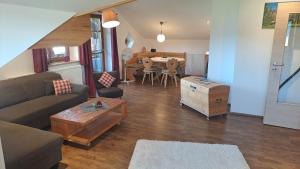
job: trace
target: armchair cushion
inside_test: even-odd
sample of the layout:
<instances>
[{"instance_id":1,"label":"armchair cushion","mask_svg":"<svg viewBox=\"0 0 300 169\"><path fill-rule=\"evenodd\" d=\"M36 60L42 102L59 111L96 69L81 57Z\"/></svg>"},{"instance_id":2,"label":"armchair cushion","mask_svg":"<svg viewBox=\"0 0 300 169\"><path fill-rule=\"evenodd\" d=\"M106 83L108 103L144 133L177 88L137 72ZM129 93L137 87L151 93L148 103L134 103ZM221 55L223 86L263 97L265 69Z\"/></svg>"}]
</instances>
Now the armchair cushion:
<instances>
[{"instance_id":1,"label":"armchair cushion","mask_svg":"<svg viewBox=\"0 0 300 169\"><path fill-rule=\"evenodd\" d=\"M95 85L97 90L98 96L102 97L111 98L118 98L123 96L123 90L120 88L118 88L118 84L120 84L120 81L119 72L115 71L111 72L106 72L109 74L115 78L116 78L113 82L111 86L112 87L107 88L100 83L99 84L98 80L102 75L102 73L94 73L93 76Z\"/></svg>"},{"instance_id":2,"label":"armchair cushion","mask_svg":"<svg viewBox=\"0 0 300 169\"><path fill-rule=\"evenodd\" d=\"M98 81L102 75L104 73L94 73L93 76L96 88L96 89L107 88L104 86L100 83ZM115 80L114 81L111 86L113 87L117 87L120 83L120 81L119 72L115 71L111 71L113 72L106 72L115 78L117 79Z\"/></svg>"},{"instance_id":3,"label":"armchair cushion","mask_svg":"<svg viewBox=\"0 0 300 169\"><path fill-rule=\"evenodd\" d=\"M98 82L100 83L107 88L111 87L112 83L117 79L115 78L106 72L105 71L99 79Z\"/></svg>"}]
</instances>

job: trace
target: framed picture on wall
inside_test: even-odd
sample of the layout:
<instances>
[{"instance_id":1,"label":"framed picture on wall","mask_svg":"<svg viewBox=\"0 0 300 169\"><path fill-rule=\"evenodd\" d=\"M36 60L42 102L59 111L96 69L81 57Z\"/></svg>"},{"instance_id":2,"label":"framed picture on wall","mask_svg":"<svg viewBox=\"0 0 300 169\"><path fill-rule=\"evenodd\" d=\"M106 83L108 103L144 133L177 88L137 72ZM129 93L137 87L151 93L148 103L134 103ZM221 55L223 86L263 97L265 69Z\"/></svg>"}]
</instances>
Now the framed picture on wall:
<instances>
[{"instance_id":1,"label":"framed picture on wall","mask_svg":"<svg viewBox=\"0 0 300 169\"><path fill-rule=\"evenodd\" d=\"M262 29L274 29L275 27L277 11L278 7L278 3L265 3L264 12L263 18Z\"/></svg>"}]
</instances>

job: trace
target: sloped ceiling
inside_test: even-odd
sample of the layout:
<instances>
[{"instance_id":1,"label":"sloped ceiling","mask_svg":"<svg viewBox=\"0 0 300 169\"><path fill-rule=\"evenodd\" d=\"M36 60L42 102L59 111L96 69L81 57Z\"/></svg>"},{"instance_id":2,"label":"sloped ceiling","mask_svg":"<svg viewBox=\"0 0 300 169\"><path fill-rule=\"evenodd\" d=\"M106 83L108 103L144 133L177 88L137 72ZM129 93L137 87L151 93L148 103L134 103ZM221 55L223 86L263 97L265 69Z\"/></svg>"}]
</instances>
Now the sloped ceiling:
<instances>
[{"instance_id":1,"label":"sloped ceiling","mask_svg":"<svg viewBox=\"0 0 300 169\"><path fill-rule=\"evenodd\" d=\"M117 7L117 11L145 38L150 39L155 39L157 35L160 31L160 26L159 21L165 21L166 23L163 27L163 31L168 39L209 39L210 32L211 0L137 0L137 1Z\"/></svg>"},{"instance_id":2,"label":"sloped ceiling","mask_svg":"<svg viewBox=\"0 0 300 169\"><path fill-rule=\"evenodd\" d=\"M67 20L75 14L72 12L68 12L28 7L21 6L8 4L0 3L0 25L1 29L0 34L0 68L7 63L26 50L31 46L41 39Z\"/></svg>"},{"instance_id":3,"label":"sloped ceiling","mask_svg":"<svg viewBox=\"0 0 300 169\"><path fill-rule=\"evenodd\" d=\"M34 7L39 8L56 10L68 12L71 12L78 13L87 11L101 7L114 3L121 1L119 0L0 0L0 3L4 3L13 4L17 5Z\"/></svg>"},{"instance_id":4,"label":"sloped ceiling","mask_svg":"<svg viewBox=\"0 0 300 169\"><path fill-rule=\"evenodd\" d=\"M48 34L68 20L76 14L107 6L120 1L121 0L0 0L0 25L1 29L0 34L0 68L12 60Z\"/></svg>"}]
</instances>

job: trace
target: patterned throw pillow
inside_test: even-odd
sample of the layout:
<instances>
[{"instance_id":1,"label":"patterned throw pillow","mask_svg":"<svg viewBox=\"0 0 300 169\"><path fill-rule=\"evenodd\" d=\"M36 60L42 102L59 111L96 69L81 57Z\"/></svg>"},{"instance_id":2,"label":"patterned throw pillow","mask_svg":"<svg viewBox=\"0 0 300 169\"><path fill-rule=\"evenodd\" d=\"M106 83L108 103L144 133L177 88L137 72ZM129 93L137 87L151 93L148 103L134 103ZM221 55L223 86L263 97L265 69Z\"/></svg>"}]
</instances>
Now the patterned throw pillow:
<instances>
[{"instance_id":1,"label":"patterned throw pillow","mask_svg":"<svg viewBox=\"0 0 300 169\"><path fill-rule=\"evenodd\" d=\"M54 89L55 91L55 95L60 95L72 93L71 84L69 80L53 80Z\"/></svg>"},{"instance_id":2,"label":"patterned throw pillow","mask_svg":"<svg viewBox=\"0 0 300 169\"><path fill-rule=\"evenodd\" d=\"M105 71L99 79L98 82L107 88L111 87L112 83L117 79L115 78L108 73L106 72Z\"/></svg>"}]
</instances>

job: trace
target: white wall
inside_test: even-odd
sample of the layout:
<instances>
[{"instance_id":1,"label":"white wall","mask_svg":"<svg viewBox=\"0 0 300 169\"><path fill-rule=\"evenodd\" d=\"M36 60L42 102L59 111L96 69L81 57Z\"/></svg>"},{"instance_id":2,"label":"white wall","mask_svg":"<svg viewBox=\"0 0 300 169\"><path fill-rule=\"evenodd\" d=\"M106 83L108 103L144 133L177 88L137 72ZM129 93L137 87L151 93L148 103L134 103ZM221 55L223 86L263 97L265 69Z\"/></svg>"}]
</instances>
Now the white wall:
<instances>
[{"instance_id":1,"label":"white wall","mask_svg":"<svg viewBox=\"0 0 300 169\"><path fill-rule=\"evenodd\" d=\"M145 46L145 40L135 29L135 28L130 25L126 20L126 19L119 15L119 19L121 24L117 28L117 35L118 41L119 55L121 56L122 51L125 47L126 49L125 40L126 38L129 33L130 33L134 40L134 45L132 49L133 52L140 52L143 46Z\"/></svg>"},{"instance_id":2,"label":"white wall","mask_svg":"<svg viewBox=\"0 0 300 169\"><path fill-rule=\"evenodd\" d=\"M264 115L269 71L270 62L272 47L274 30L270 29L262 29L262 23L264 7L265 2L273 2L277 0L229 0L231 1L213 0L212 32L211 35L210 51L209 76L211 79L229 84L231 84L231 111L241 113L262 116ZM237 18L236 21L229 19L229 23L238 27L231 27L223 23L224 22L228 22L228 18ZM232 3L232 9L226 7ZM222 22L222 17L224 14L224 21ZM233 40L235 36L237 40ZM240 4L237 6L234 4ZM228 56L230 62L228 62ZM227 83L231 81L233 83Z\"/></svg>"},{"instance_id":3,"label":"white wall","mask_svg":"<svg viewBox=\"0 0 300 169\"><path fill-rule=\"evenodd\" d=\"M0 139L0 169L5 169L5 164L3 151L1 137Z\"/></svg>"},{"instance_id":4,"label":"white wall","mask_svg":"<svg viewBox=\"0 0 300 169\"><path fill-rule=\"evenodd\" d=\"M117 32L118 50L120 64L118 65L120 66L121 78L123 75L122 70L122 50L126 48L127 47L125 44L125 40L128 34L129 34L133 37L134 41L134 44L132 50L133 53L138 52L140 52L143 46L145 46L145 42L143 37L126 21L123 17L119 15L119 19L121 24L117 28Z\"/></svg>"},{"instance_id":5,"label":"white wall","mask_svg":"<svg viewBox=\"0 0 300 169\"><path fill-rule=\"evenodd\" d=\"M208 79L218 82L224 83L230 85L233 83L234 75L234 70L236 47L237 33L237 22L239 10L239 0L212 0L212 15L211 24L210 47L209 51L210 53L209 59L208 74Z\"/></svg>"},{"instance_id":6,"label":"white wall","mask_svg":"<svg viewBox=\"0 0 300 169\"><path fill-rule=\"evenodd\" d=\"M23 52L35 43L75 14L71 12L65 12L50 10L29 7L13 5L3 4L0 3L0 29L1 27L0 36L0 67L1 67Z\"/></svg>"},{"instance_id":7,"label":"white wall","mask_svg":"<svg viewBox=\"0 0 300 169\"><path fill-rule=\"evenodd\" d=\"M187 40L181 39L166 39L166 41L162 43L160 43L155 39L146 39L147 49L148 50L150 50L152 48L156 48L159 53L159 51L164 52L184 52L192 54L205 54L206 50L207 52L209 48L209 40L193 40L185 39Z\"/></svg>"},{"instance_id":8,"label":"white wall","mask_svg":"<svg viewBox=\"0 0 300 169\"><path fill-rule=\"evenodd\" d=\"M71 46L73 47L69 47L70 57L70 61L79 61L80 58L79 57L80 53L79 55L79 47L77 46Z\"/></svg>"},{"instance_id":9,"label":"white wall","mask_svg":"<svg viewBox=\"0 0 300 169\"><path fill-rule=\"evenodd\" d=\"M261 116L264 114L268 79L268 75L271 55L273 36L274 31L269 29L262 29L262 22L265 0L253 0L251 1L241 0L240 8L238 34L238 39L236 55L236 60L234 77L234 83L231 89L232 90L231 111L236 112Z\"/></svg>"},{"instance_id":10,"label":"white wall","mask_svg":"<svg viewBox=\"0 0 300 169\"><path fill-rule=\"evenodd\" d=\"M26 75L35 73L34 72L33 59L32 54L32 50L28 50L16 57L11 61L0 68L0 80L17 77Z\"/></svg>"},{"instance_id":11,"label":"white wall","mask_svg":"<svg viewBox=\"0 0 300 169\"><path fill-rule=\"evenodd\" d=\"M184 52L187 54L186 73L187 74L193 75L197 75L204 74L204 68L205 64L204 61L204 57L205 53L209 50L209 40L192 40L186 39L188 40L180 39L166 39L166 41L162 43L160 43L155 39L145 39L147 50L151 50L149 49L154 48L159 52L159 51L164 52Z\"/></svg>"},{"instance_id":12,"label":"white wall","mask_svg":"<svg viewBox=\"0 0 300 169\"><path fill-rule=\"evenodd\" d=\"M62 77L63 79L70 80L71 83L78 84L83 84L83 71L84 73L82 66L78 63L80 62L71 62L69 63L53 65L49 66L49 71L59 73Z\"/></svg>"}]
</instances>

